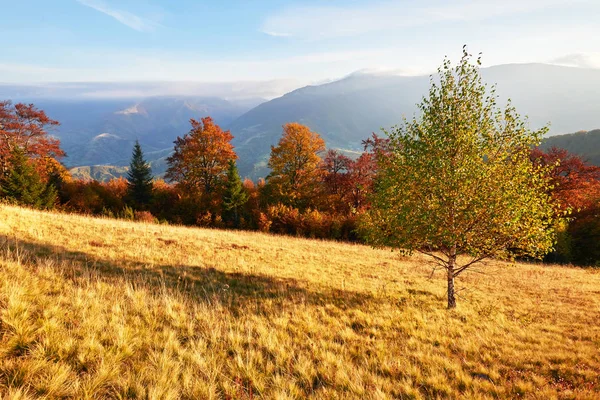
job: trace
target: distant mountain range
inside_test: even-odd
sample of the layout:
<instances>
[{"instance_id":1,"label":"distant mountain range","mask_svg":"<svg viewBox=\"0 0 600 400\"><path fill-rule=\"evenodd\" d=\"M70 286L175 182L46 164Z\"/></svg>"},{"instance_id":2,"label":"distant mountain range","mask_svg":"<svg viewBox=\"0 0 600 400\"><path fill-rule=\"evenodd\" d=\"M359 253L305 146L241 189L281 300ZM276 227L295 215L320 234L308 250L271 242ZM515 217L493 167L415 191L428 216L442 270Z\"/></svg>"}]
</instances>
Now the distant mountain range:
<instances>
[{"instance_id":1,"label":"distant mountain range","mask_svg":"<svg viewBox=\"0 0 600 400\"><path fill-rule=\"evenodd\" d=\"M232 101L209 97L160 97L137 100L110 99L70 101L66 100L36 99L34 103L52 118L61 122L60 126L52 133L59 137L68 157L64 159L65 164L70 167L101 165L125 166L129 163L132 147L136 139L140 141L148 160L157 166L157 173L165 172L164 159L171 152L175 138L189 131L189 119L211 115L217 123L225 126L230 124L233 120L263 101L262 99L251 99Z\"/></svg>"},{"instance_id":2,"label":"distant mountain range","mask_svg":"<svg viewBox=\"0 0 600 400\"><path fill-rule=\"evenodd\" d=\"M387 129L402 122L402 116L411 118L417 110L416 105L428 91L431 79L427 76L410 77L356 74L342 80L323 85L302 88L260 105L237 119L230 125L240 160L240 170L252 176L265 176L270 146L277 143L282 131L281 126L287 121L296 121L307 125L324 137L328 146L352 150L361 150L361 141L382 128ZM520 114L529 116L529 124L532 129L538 129L550 122L550 134L568 133L584 129L592 129L600 126L600 70L574 68L540 64L514 64L481 69L483 79L490 84L496 83L501 102L510 98Z\"/></svg>"},{"instance_id":3,"label":"distant mountain range","mask_svg":"<svg viewBox=\"0 0 600 400\"><path fill-rule=\"evenodd\" d=\"M163 96L145 98L89 99L78 97L69 100L44 97L32 100L36 105L62 124L56 132L68 154L65 163L71 167L99 165L120 167L128 165L133 141L139 139L147 157L152 162L154 172L161 175L166 169L165 158L170 152L175 138L189 131L189 119L211 115L218 124L232 132L242 174L254 178L267 175L266 163L272 145L278 143L285 122L301 122L322 135L329 147L343 149L352 152L361 150L361 141L376 132L402 122L403 115L409 118L416 112L416 105L427 92L430 84L430 76L411 77L357 73L335 82L298 89L267 102L262 99L226 100L217 97ZM575 68L541 64L513 64L482 69L482 77L490 84L496 83L502 103L510 96L514 105L522 115L529 115L529 126L534 130L550 123L550 136L600 127L600 70ZM123 169L98 168L78 170L94 177L94 170L99 177L122 173ZM7 98L0 85L0 99ZM8 93L16 93L14 87ZM600 150L600 144L592 144ZM18 93L29 93L26 89Z\"/></svg>"}]
</instances>

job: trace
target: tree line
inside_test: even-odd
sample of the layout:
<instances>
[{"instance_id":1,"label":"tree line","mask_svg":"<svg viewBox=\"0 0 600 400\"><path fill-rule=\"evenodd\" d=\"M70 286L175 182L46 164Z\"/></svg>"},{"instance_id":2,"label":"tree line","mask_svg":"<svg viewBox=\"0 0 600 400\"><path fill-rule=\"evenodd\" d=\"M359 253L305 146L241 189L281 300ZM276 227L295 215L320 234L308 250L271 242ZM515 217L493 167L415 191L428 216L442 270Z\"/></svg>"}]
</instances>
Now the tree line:
<instances>
[{"instance_id":1,"label":"tree line","mask_svg":"<svg viewBox=\"0 0 600 400\"><path fill-rule=\"evenodd\" d=\"M454 278L486 258L543 257L550 261L590 264L600 263L600 168L589 165L579 157L556 148L545 152L537 148L547 128L531 132L513 106L498 107L494 88L482 84L479 72L480 58L474 63L465 48L462 60L455 67L446 59L431 83L430 92L419 105L420 115L399 125L382 137L374 134L363 142L363 153L351 155L327 148L319 134L296 122L285 124L278 144L271 147L268 176L256 182L239 177L231 133L220 128L210 117L190 121L190 131L175 140L165 179L155 179L138 142L134 145L128 177L104 182L74 180L59 161L65 155L58 140L47 134L51 128L59 124L33 105L0 101L0 191L5 200L33 207L141 220L210 227L253 230L318 238L367 242L373 245L426 253L448 276L449 307L455 306Z\"/></svg>"}]
</instances>

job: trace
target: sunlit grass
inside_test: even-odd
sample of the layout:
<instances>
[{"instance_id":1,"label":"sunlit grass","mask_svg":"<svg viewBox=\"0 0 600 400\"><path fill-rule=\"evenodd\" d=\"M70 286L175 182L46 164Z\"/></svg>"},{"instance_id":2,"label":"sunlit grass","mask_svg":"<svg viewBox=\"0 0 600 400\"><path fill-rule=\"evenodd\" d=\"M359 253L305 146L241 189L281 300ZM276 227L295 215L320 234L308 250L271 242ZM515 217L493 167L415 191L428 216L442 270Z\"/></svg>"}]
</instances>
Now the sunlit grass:
<instances>
[{"instance_id":1,"label":"sunlit grass","mask_svg":"<svg viewBox=\"0 0 600 400\"><path fill-rule=\"evenodd\" d=\"M369 399L469 397L599 398L600 390L600 270L493 262L461 279L458 310L445 310L445 288L442 273L431 275L431 266L421 257L408 258L364 246L265 235L257 233L194 229L47 213L0 206L0 396L11 398L149 398L156 399L251 398L365 398Z\"/></svg>"}]
</instances>

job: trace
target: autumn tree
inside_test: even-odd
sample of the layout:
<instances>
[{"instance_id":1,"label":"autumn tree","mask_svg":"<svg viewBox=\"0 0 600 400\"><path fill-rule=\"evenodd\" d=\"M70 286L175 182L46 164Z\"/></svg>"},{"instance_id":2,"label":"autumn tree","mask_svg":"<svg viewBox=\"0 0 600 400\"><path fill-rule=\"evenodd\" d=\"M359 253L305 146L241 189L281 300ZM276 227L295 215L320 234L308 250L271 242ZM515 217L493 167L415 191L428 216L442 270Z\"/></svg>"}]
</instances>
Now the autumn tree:
<instances>
[{"instance_id":1,"label":"autumn tree","mask_svg":"<svg viewBox=\"0 0 600 400\"><path fill-rule=\"evenodd\" d=\"M326 153L321 165L321 167L324 171L324 181L329 193L340 195L344 187L349 165L351 164L352 160L339 151L334 149L330 149Z\"/></svg>"},{"instance_id":2,"label":"autumn tree","mask_svg":"<svg viewBox=\"0 0 600 400\"><path fill-rule=\"evenodd\" d=\"M127 176L127 197L139 208L146 208L150 202L152 197L153 179L151 168L144 158L143 152L138 141L136 140L133 150L130 166Z\"/></svg>"},{"instance_id":3,"label":"autumn tree","mask_svg":"<svg viewBox=\"0 0 600 400\"><path fill-rule=\"evenodd\" d=\"M198 121L191 119L192 128L189 133L175 140L174 154L167 159L169 165L166 175L167 179L178 182L188 193L197 193L209 196L215 193L217 189L221 187L229 165L229 161L238 158L230 142L234 138L229 131L223 131L209 116Z\"/></svg>"},{"instance_id":4,"label":"autumn tree","mask_svg":"<svg viewBox=\"0 0 600 400\"><path fill-rule=\"evenodd\" d=\"M320 167L321 159L319 153L325 150L325 142L317 133L313 132L307 127L298 123L289 123L283 126L283 134L277 146L271 146L271 153L268 165L271 171L267 178L268 191L273 198L285 204L301 208L314 206L322 179L323 171Z\"/></svg>"},{"instance_id":5,"label":"autumn tree","mask_svg":"<svg viewBox=\"0 0 600 400\"><path fill-rule=\"evenodd\" d=\"M554 147L544 151L539 148L532 149L531 154L532 161L539 165L553 167L548 169L551 184L549 192L556 201L557 208L556 212L559 217L568 213L568 219L560 221L557 225L557 243L553 252L546 257L549 262L572 262L584 265L600 263L600 207L600 167L589 164L579 156L570 153L564 149Z\"/></svg>"},{"instance_id":6,"label":"autumn tree","mask_svg":"<svg viewBox=\"0 0 600 400\"><path fill-rule=\"evenodd\" d=\"M19 147L14 147L8 160L11 166L10 170L0 180L0 192L3 198L7 199L21 205L42 209L49 209L54 207L56 201L57 195L56 189L52 185L42 181L31 160L26 156L24 151Z\"/></svg>"},{"instance_id":7,"label":"autumn tree","mask_svg":"<svg viewBox=\"0 0 600 400\"><path fill-rule=\"evenodd\" d=\"M18 103L14 105L9 101L0 101L0 169L3 175L7 175L10 168L9 160L12 156L13 150L18 147L28 159L38 159L46 157L57 158L63 157L65 153L60 147L60 143L58 139L52 137L48 134L48 130L53 127L59 125L57 121L50 119L43 110L39 110L32 104L28 104Z\"/></svg>"},{"instance_id":8,"label":"autumn tree","mask_svg":"<svg viewBox=\"0 0 600 400\"><path fill-rule=\"evenodd\" d=\"M50 157L41 157L34 160L37 173L39 174L42 181L47 182L54 179L54 180L59 179L63 182L69 182L73 179L68 169L59 161L54 158Z\"/></svg>"},{"instance_id":9,"label":"autumn tree","mask_svg":"<svg viewBox=\"0 0 600 400\"><path fill-rule=\"evenodd\" d=\"M348 167L348 172L346 182L347 187L346 196L347 202L353 211L358 211L362 210L367 206L368 200L368 195L372 192L377 163L375 155L364 151L356 160L352 160Z\"/></svg>"},{"instance_id":10,"label":"autumn tree","mask_svg":"<svg viewBox=\"0 0 600 400\"><path fill-rule=\"evenodd\" d=\"M352 161L348 166L348 175L347 200L354 212L363 210L367 207L369 202L368 198L373 189L373 185L377 170L378 159L384 159L389 152L389 138L385 138L373 133L371 137L363 141L364 151L357 159Z\"/></svg>"},{"instance_id":11,"label":"autumn tree","mask_svg":"<svg viewBox=\"0 0 600 400\"><path fill-rule=\"evenodd\" d=\"M346 192L349 185L348 179L349 177L348 171L349 167L354 161L337 150L331 149L326 152L321 164L321 168L323 171L323 181L326 193L328 197L328 207L334 209L338 210L346 208Z\"/></svg>"},{"instance_id":12,"label":"autumn tree","mask_svg":"<svg viewBox=\"0 0 600 400\"><path fill-rule=\"evenodd\" d=\"M562 211L569 209L575 211L584 209L593 205L600 197L600 167L595 166L588 163L579 156L569 153L567 150L554 147L544 151L537 147L531 150L531 157L532 161L542 166L551 166L548 170L551 181L551 193L556 199Z\"/></svg>"},{"instance_id":13,"label":"autumn tree","mask_svg":"<svg viewBox=\"0 0 600 400\"><path fill-rule=\"evenodd\" d=\"M223 197L223 208L225 212L224 215L226 220L233 223L235 227L239 227L240 221L240 213L242 212L245 205L248 200L248 194L240 177L235 160L229 160L229 164L227 172Z\"/></svg>"},{"instance_id":14,"label":"autumn tree","mask_svg":"<svg viewBox=\"0 0 600 400\"><path fill-rule=\"evenodd\" d=\"M390 246L409 253L415 251L424 253L446 272L448 308L456 307L455 277L487 258L511 258L517 256L543 256L553 245L553 207L547 191L549 183L543 168L531 162L529 155L531 145L537 145L546 129L529 131L510 103L504 108L498 108L495 88L488 89L481 81L479 70L480 60L474 65L465 48L460 63L454 68L447 59L439 69L439 82L433 76L429 94L419 105L421 116L408 120L388 133L390 139L388 156L380 160L371 207L362 223L362 231L367 241L376 246Z\"/></svg>"}]
</instances>

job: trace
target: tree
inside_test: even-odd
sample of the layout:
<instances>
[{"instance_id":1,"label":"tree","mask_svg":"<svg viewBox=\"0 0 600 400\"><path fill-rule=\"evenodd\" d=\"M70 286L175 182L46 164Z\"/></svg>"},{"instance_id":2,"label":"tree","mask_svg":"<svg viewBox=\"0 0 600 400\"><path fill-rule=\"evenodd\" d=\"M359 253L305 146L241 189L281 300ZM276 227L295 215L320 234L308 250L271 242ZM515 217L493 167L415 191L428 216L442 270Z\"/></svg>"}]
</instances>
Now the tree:
<instances>
[{"instance_id":1,"label":"tree","mask_svg":"<svg viewBox=\"0 0 600 400\"><path fill-rule=\"evenodd\" d=\"M348 180L349 176L348 169L354 161L337 150L330 149L326 153L321 164L323 172L323 181L324 187L327 197L327 208L338 211L342 211L348 208L345 197L349 184Z\"/></svg>"},{"instance_id":2,"label":"tree","mask_svg":"<svg viewBox=\"0 0 600 400\"><path fill-rule=\"evenodd\" d=\"M328 191L330 194L341 195L344 187L349 166L352 162L352 160L337 150L329 149L326 154L320 167L325 171L324 178L324 182Z\"/></svg>"},{"instance_id":3,"label":"tree","mask_svg":"<svg viewBox=\"0 0 600 400\"><path fill-rule=\"evenodd\" d=\"M49 209L54 207L56 201L57 195L56 189L52 185L43 182L31 162L20 147L14 147L11 153L9 160L11 168L5 176L0 180L0 190L3 197L18 204L32 207L40 209Z\"/></svg>"},{"instance_id":4,"label":"tree","mask_svg":"<svg viewBox=\"0 0 600 400\"><path fill-rule=\"evenodd\" d=\"M365 152L357 159L352 161L349 165L347 184L348 187L346 196L349 204L353 210L357 211L365 208L368 201L368 195L372 192L373 186L373 180L376 173L376 158L374 153Z\"/></svg>"},{"instance_id":5,"label":"tree","mask_svg":"<svg viewBox=\"0 0 600 400\"><path fill-rule=\"evenodd\" d=\"M325 142L317 133L313 132L307 127L298 123L289 123L283 126L283 134L277 146L271 146L271 153L268 165L271 171L267 178L267 183L272 197L288 205L303 208L314 205L322 179L323 171L320 167L321 159L318 153L325 150Z\"/></svg>"},{"instance_id":6,"label":"tree","mask_svg":"<svg viewBox=\"0 0 600 400\"><path fill-rule=\"evenodd\" d=\"M205 117L199 122L193 119L190 120L192 128L190 132L182 137L178 137L175 141L174 154L167 159L169 166L166 175L167 179L178 182L188 193L198 193L206 195L211 195L220 187L226 174L230 160L236 160L237 156L231 143L233 137L229 131L224 131L209 117Z\"/></svg>"},{"instance_id":7,"label":"tree","mask_svg":"<svg viewBox=\"0 0 600 400\"><path fill-rule=\"evenodd\" d=\"M239 227L240 221L240 212L248 200L248 194L240 177L235 160L229 160L229 163L223 198L223 208L225 212L224 214L227 220L232 222L235 227Z\"/></svg>"},{"instance_id":8,"label":"tree","mask_svg":"<svg viewBox=\"0 0 600 400\"><path fill-rule=\"evenodd\" d=\"M581 210L594 206L598 199L600 199L600 167L589 164L582 158L563 149L553 147L545 152L538 148L532 149L531 154L532 161L543 166L550 166L551 192L556 199L562 211L569 209L574 211Z\"/></svg>"},{"instance_id":9,"label":"tree","mask_svg":"<svg viewBox=\"0 0 600 400\"><path fill-rule=\"evenodd\" d=\"M130 166L127 176L127 196L137 207L146 208L152 199L153 179L150 165L146 162L139 142L136 140L133 150Z\"/></svg>"},{"instance_id":10,"label":"tree","mask_svg":"<svg viewBox=\"0 0 600 400\"><path fill-rule=\"evenodd\" d=\"M600 262L600 209L600 167L594 166L588 163L580 157L560 148L553 147L545 152L538 148L531 149L531 161L543 166L550 166L549 173L551 185L549 192L556 202L557 207L556 212L558 216L568 214L568 221L564 220L557 225L557 243L553 252L546 256L546 260L553 262L572 262L585 265L594 264Z\"/></svg>"},{"instance_id":11,"label":"tree","mask_svg":"<svg viewBox=\"0 0 600 400\"><path fill-rule=\"evenodd\" d=\"M429 96L420 103L421 116L406 121L388 134L390 139L388 155L380 158L371 207L361 225L365 239L376 246L390 246L408 252L418 251L431 257L435 263L446 271L448 308L456 307L455 277L487 258L510 259L517 256L541 257L551 249L553 244L553 206L547 191L549 181L544 168L532 163L529 156L531 146L538 144L546 128L533 132L527 129L510 103L503 110L497 107L495 89L482 84L478 68L480 59L473 65L465 47L461 61L455 68L447 58L439 69L439 84L432 80Z\"/></svg>"},{"instance_id":12,"label":"tree","mask_svg":"<svg viewBox=\"0 0 600 400\"><path fill-rule=\"evenodd\" d=\"M46 157L59 158L65 155L64 151L60 148L60 144L59 140L48 135L48 129L59 124L58 122L49 118L44 111L38 109L32 104L27 105L22 103L19 103L13 106L10 101L0 101L0 168L3 175L7 175L10 168L9 161L15 148L19 147L27 158L37 159Z\"/></svg>"}]
</instances>

